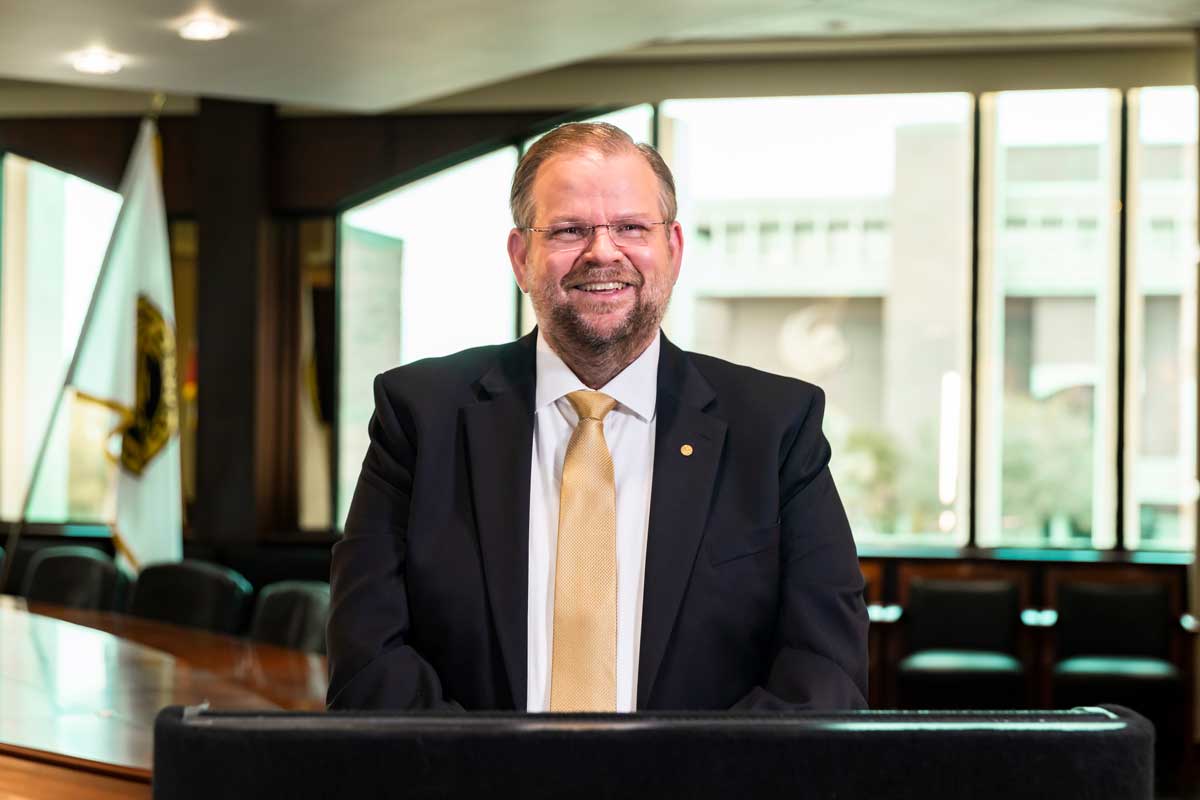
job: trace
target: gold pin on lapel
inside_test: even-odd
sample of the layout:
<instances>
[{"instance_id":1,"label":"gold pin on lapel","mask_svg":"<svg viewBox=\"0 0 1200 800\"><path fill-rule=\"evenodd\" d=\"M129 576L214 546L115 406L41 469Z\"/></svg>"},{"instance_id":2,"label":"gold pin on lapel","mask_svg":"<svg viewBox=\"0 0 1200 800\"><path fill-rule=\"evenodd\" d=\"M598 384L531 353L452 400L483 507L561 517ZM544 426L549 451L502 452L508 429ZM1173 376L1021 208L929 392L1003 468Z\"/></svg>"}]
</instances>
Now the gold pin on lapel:
<instances>
[{"instance_id":1,"label":"gold pin on lapel","mask_svg":"<svg viewBox=\"0 0 1200 800\"><path fill-rule=\"evenodd\" d=\"M688 444L683 444L680 449L681 454L686 457L692 455L694 451L692 445Z\"/></svg>"}]
</instances>

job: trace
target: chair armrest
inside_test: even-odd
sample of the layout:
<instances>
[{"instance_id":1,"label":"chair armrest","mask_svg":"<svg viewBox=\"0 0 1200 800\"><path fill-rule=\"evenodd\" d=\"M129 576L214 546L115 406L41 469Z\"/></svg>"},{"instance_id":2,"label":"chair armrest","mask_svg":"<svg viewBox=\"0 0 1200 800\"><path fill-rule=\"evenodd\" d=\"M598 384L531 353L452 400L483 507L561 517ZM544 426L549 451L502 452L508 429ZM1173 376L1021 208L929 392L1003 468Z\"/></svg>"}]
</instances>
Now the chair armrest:
<instances>
[{"instance_id":1,"label":"chair armrest","mask_svg":"<svg viewBox=\"0 0 1200 800\"><path fill-rule=\"evenodd\" d=\"M1033 628L1051 628L1056 625L1058 617L1058 612L1053 609L1041 609L1027 608L1021 611L1021 620L1024 625Z\"/></svg>"},{"instance_id":2,"label":"chair armrest","mask_svg":"<svg viewBox=\"0 0 1200 800\"><path fill-rule=\"evenodd\" d=\"M885 605L881 604L870 604L867 608L870 621L873 624L895 624L901 619L903 612L902 606L894 604Z\"/></svg>"}]
</instances>

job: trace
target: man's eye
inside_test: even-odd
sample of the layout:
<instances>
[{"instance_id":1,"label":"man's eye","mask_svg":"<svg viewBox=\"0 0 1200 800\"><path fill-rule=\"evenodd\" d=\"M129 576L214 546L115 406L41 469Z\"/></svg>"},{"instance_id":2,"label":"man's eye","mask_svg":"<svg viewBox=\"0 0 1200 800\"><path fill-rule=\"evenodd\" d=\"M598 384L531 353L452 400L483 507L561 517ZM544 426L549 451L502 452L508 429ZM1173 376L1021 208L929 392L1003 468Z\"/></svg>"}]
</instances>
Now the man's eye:
<instances>
[{"instance_id":1,"label":"man's eye","mask_svg":"<svg viewBox=\"0 0 1200 800\"><path fill-rule=\"evenodd\" d=\"M620 223L617 227L618 232L625 234L639 235L644 233L648 230L647 226L634 222L628 222L624 223Z\"/></svg>"},{"instance_id":2,"label":"man's eye","mask_svg":"<svg viewBox=\"0 0 1200 800\"><path fill-rule=\"evenodd\" d=\"M568 240L581 238L584 234L584 230L582 226L565 226L552 229L550 233L551 238L562 240Z\"/></svg>"}]
</instances>

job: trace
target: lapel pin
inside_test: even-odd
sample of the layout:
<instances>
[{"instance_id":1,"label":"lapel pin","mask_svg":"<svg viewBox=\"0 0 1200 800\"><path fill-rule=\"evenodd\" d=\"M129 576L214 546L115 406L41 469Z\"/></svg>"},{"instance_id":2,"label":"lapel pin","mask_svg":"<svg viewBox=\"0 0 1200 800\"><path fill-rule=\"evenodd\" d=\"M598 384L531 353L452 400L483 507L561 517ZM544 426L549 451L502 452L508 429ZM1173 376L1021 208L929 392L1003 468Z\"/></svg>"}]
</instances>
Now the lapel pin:
<instances>
[{"instance_id":1,"label":"lapel pin","mask_svg":"<svg viewBox=\"0 0 1200 800\"><path fill-rule=\"evenodd\" d=\"M694 451L692 445L688 444L683 444L680 449L681 454L686 457L692 455Z\"/></svg>"}]
</instances>

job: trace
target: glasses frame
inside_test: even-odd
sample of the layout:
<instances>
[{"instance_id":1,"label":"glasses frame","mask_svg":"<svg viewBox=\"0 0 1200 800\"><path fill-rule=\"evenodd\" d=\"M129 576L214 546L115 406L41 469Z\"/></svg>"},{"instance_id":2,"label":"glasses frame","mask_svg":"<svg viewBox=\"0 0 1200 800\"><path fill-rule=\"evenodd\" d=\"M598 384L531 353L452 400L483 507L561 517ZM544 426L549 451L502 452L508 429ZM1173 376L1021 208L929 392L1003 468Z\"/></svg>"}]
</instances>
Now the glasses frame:
<instances>
[{"instance_id":1,"label":"glasses frame","mask_svg":"<svg viewBox=\"0 0 1200 800\"><path fill-rule=\"evenodd\" d=\"M617 222L601 224L569 223L565 222L554 226L529 226L517 228L520 230L548 234L562 226L568 225L579 228L585 232L579 242L566 243L565 250L575 246L581 246L594 240L597 229L603 228L608 230L610 239L616 244L620 246L619 239L612 234L612 227L632 223L648 226L671 225L675 220L663 220L650 222L637 220L622 220ZM631 244L627 243L623 246L635 246L640 243Z\"/></svg>"}]
</instances>

